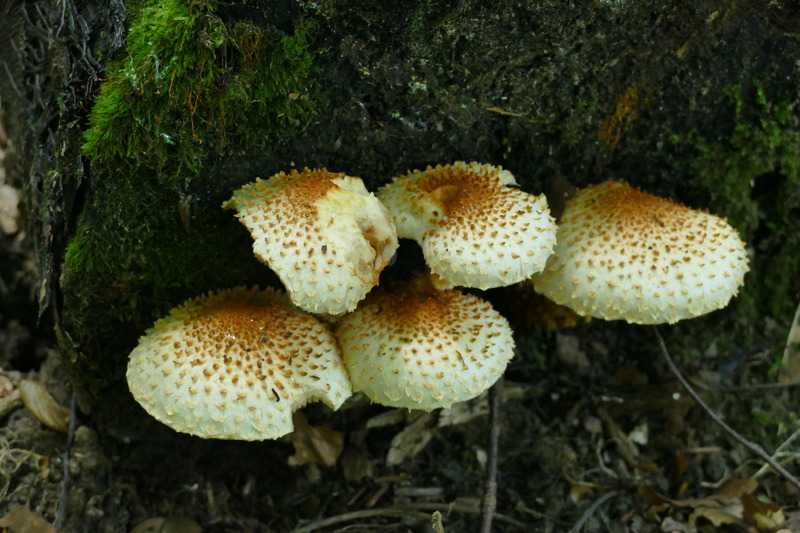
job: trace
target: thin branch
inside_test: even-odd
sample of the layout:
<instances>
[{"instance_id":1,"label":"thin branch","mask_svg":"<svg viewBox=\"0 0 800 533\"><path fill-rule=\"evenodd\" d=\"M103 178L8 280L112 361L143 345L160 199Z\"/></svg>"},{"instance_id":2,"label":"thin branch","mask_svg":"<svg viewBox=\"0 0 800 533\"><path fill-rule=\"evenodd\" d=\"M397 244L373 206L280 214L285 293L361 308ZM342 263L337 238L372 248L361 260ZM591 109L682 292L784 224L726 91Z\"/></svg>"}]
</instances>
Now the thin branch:
<instances>
[{"instance_id":1,"label":"thin branch","mask_svg":"<svg viewBox=\"0 0 800 533\"><path fill-rule=\"evenodd\" d=\"M405 517L414 516L421 520L429 520L430 516L426 513L420 512L414 512L406 509L394 508L381 508L375 509L362 510L346 513L320 520L294 530L293 533L309 533L323 528L357 520L376 517L396 517L400 518Z\"/></svg>"},{"instance_id":2,"label":"thin branch","mask_svg":"<svg viewBox=\"0 0 800 533\"><path fill-rule=\"evenodd\" d=\"M579 533L585 524L596 510L607 501L624 492L620 490L615 490L605 494L592 503L586 510L581 517L570 530L569 533Z\"/></svg>"},{"instance_id":3,"label":"thin branch","mask_svg":"<svg viewBox=\"0 0 800 533\"><path fill-rule=\"evenodd\" d=\"M778 447L775 451L772 457L777 460L783 455L783 451L790 446L793 441L797 439L800 434L800 429L798 429L789 437L782 443ZM755 480L760 477L769 470L769 465L765 464L752 476ZM797 457L797 453L793 453L789 455L793 458Z\"/></svg>"},{"instance_id":4,"label":"thin branch","mask_svg":"<svg viewBox=\"0 0 800 533\"><path fill-rule=\"evenodd\" d=\"M479 514L480 512L476 506L452 503L448 504L443 504L424 502L413 502L404 504L398 505L399 508L415 510L425 510L434 511L439 510L448 514L456 512L466 514ZM505 515L495 512L493 516L497 522L499 522L527 530L531 529L529 525Z\"/></svg>"},{"instance_id":5,"label":"thin branch","mask_svg":"<svg viewBox=\"0 0 800 533\"><path fill-rule=\"evenodd\" d=\"M399 504L392 507L362 510L341 514L320 520L295 529L291 533L309 533L324 528L367 518L382 517L408 517L412 516L426 521L430 520L432 512L439 511L446 515L454 512L466 514L479 514L477 507L451 503L415 502L416 503ZM529 526L524 523L504 515L495 513L494 517L501 522L529 531Z\"/></svg>"},{"instance_id":6,"label":"thin branch","mask_svg":"<svg viewBox=\"0 0 800 533\"><path fill-rule=\"evenodd\" d=\"M800 481L769 455L764 450L761 446L748 440L737 432L731 427L715 412L706 404L681 373L671 357L664 341L657 328L654 325L653 329L657 338L663 356L672 372L690 395L712 419L718 425L734 439L767 462L772 469L783 477L800 491Z\"/></svg>"},{"instance_id":7,"label":"thin branch","mask_svg":"<svg viewBox=\"0 0 800 533\"><path fill-rule=\"evenodd\" d=\"M485 485L481 508L482 518L481 533L491 533L492 529L493 516L496 508L497 498L497 467L499 451L499 431L501 410L502 376L490 389L488 397L490 424L489 441Z\"/></svg>"}]
</instances>

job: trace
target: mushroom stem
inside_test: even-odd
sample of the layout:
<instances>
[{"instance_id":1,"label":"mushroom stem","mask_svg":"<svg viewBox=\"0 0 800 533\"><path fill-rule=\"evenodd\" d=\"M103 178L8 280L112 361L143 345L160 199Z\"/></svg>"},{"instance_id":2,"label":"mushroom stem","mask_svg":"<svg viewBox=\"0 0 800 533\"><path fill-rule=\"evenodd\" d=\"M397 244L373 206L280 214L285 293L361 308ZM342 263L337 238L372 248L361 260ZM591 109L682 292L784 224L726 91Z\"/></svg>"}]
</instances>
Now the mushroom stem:
<instances>
[{"instance_id":1,"label":"mushroom stem","mask_svg":"<svg viewBox=\"0 0 800 533\"><path fill-rule=\"evenodd\" d=\"M769 455L764 450L761 446L748 440L736 431L730 426L716 413L707 405L684 377L671 357L665 343L656 326L652 326L663 356L669 368L690 395L712 419L716 423L728 434L741 444L760 457L779 474L783 477L795 487L800 490L800 481Z\"/></svg>"}]
</instances>

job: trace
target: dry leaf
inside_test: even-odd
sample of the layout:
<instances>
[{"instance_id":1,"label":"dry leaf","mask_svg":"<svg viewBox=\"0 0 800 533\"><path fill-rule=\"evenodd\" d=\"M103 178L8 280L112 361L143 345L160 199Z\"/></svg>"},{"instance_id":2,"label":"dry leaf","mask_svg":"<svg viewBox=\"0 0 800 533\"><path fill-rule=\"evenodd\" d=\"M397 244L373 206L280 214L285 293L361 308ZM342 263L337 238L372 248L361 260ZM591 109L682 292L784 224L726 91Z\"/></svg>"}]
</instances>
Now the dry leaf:
<instances>
[{"instance_id":1,"label":"dry leaf","mask_svg":"<svg viewBox=\"0 0 800 533\"><path fill-rule=\"evenodd\" d=\"M295 448L295 454L289 458L288 464L292 466L299 466L310 463L319 464L329 467L335 466L344 445L344 439L343 434L325 426L311 427L303 413L297 412L293 416L295 430L287 436Z\"/></svg>"},{"instance_id":2,"label":"dry leaf","mask_svg":"<svg viewBox=\"0 0 800 533\"><path fill-rule=\"evenodd\" d=\"M39 514L32 511L27 507L21 506L12 510L2 517L0 517L0 527L7 528L8 533L55 533L55 527L49 523Z\"/></svg>"},{"instance_id":3,"label":"dry leaf","mask_svg":"<svg viewBox=\"0 0 800 533\"><path fill-rule=\"evenodd\" d=\"M68 421L70 413L69 409L60 405L40 383L26 379L20 381L19 388L22 401L26 408L43 424L49 428L57 431L66 432L68 427Z\"/></svg>"},{"instance_id":4,"label":"dry leaf","mask_svg":"<svg viewBox=\"0 0 800 533\"><path fill-rule=\"evenodd\" d=\"M745 479L735 478L731 478L718 490L718 495L722 497L727 497L738 498L744 494L748 494L754 492L758 487L758 481L750 478Z\"/></svg>"},{"instance_id":5,"label":"dry leaf","mask_svg":"<svg viewBox=\"0 0 800 533\"><path fill-rule=\"evenodd\" d=\"M402 423L405 419L405 414L408 410L400 409L391 409L391 410L380 413L367 420L366 425L367 428L379 428Z\"/></svg>"},{"instance_id":6,"label":"dry leaf","mask_svg":"<svg viewBox=\"0 0 800 533\"><path fill-rule=\"evenodd\" d=\"M410 425L405 428L392 439L391 447L387 455L387 466L396 466L415 456L424 449L432 437L432 433L430 429L432 422L432 414L420 411Z\"/></svg>"},{"instance_id":7,"label":"dry leaf","mask_svg":"<svg viewBox=\"0 0 800 533\"><path fill-rule=\"evenodd\" d=\"M648 511L655 513L659 513L667 510L671 507L689 508L694 509L684 525L686 531L695 531L697 521L703 518L716 527L726 524L732 524L745 522L754 526L761 532L771 532L782 526L786 521L781 508L777 504L762 502L751 494L758 488L758 482L753 479L730 479L714 495L704 498L672 500L659 495L649 487L639 487L639 494L653 504ZM671 521L669 526L666 521L662 523L662 531L679 531Z\"/></svg>"},{"instance_id":8,"label":"dry leaf","mask_svg":"<svg viewBox=\"0 0 800 533\"><path fill-rule=\"evenodd\" d=\"M600 487L598 484L590 482L574 481L571 482L570 495L569 493L570 499L573 503L577 503L582 500L584 495Z\"/></svg>"},{"instance_id":9,"label":"dry leaf","mask_svg":"<svg viewBox=\"0 0 800 533\"><path fill-rule=\"evenodd\" d=\"M486 110L500 115L518 117L522 117L525 115L514 112L498 107L487 107Z\"/></svg>"},{"instance_id":10,"label":"dry leaf","mask_svg":"<svg viewBox=\"0 0 800 533\"><path fill-rule=\"evenodd\" d=\"M768 502L763 502L751 494L745 493L741 495L744 512L744 519L750 524L756 527L759 531L770 532L776 530L787 521L780 506L774 503Z\"/></svg>"},{"instance_id":11,"label":"dry leaf","mask_svg":"<svg viewBox=\"0 0 800 533\"><path fill-rule=\"evenodd\" d=\"M6 235L12 235L18 232L21 218L19 209L20 201L20 191L4 183L0 183L0 231Z\"/></svg>"},{"instance_id":12,"label":"dry leaf","mask_svg":"<svg viewBox=\"0 0 800 533\"><path fill-rule=\"evenodd\" d=\"M693 531L696 530L696 523L698 519L704 518L717 527L724 524L732 524L741 522L743 518L743 508L740 501L731 500L728 505L720 506L720 503L714 498L709 498L705 500L699 500L695 506L693 511L688 520L687 525L688 529Z\"/></svg>"},{"instance_id":13,"label":"dry leaf","mask_svg":"<svg viewBox=\"0 0 800 533\"><path fill-rule=\"evenodd\" d=\"M343 475L346 480L350 482L356 482L372 475L372 466L366 446L362 443L354 443L347 446L344 450L340 458L340 463Z\"/></svg>"},{"instance_id":14,"label":"dry leaf","mask_svg":"<svg viewBox=\"0 0 800 533\"><path fill-rule=\"evenodd\" d=\"M488 410L487 393L484 392L477 397L468 401L454 403L450 408L440 410L437 424L440 427L454 426L466 423L480 416L488 415Z\"/></svg>"}]
</instances>

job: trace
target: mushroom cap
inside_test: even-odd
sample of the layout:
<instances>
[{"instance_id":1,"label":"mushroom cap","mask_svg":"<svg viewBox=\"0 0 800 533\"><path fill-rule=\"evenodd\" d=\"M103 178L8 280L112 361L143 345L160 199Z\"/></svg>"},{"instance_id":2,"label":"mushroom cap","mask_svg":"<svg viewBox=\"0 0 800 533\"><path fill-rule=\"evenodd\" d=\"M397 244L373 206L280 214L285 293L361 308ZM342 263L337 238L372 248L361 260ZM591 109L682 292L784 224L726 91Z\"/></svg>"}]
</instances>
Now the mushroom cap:
<instances>
[{"instance_id":1,"label":"mushroom cap","mask_svg":"<svg viewBox=\"0 0 800 533\"><path fill-rule=\"evenodd\" d=\"M292 412L310 401L320 400L336 410L352 393L335 339L328 327L315 318L292 307L283 293L269 288L262 290L238 287L189 300L158 321L142 338L130 355L127 373L129 387L134 397L151 416L176 430L205 438L249 440L273 439L293 431Z\"/></svg>"},{"instance_id":2,"label":"mushroom cap","mask_svg":"<svg viewBox=\"0 0 800 533\"><path fill-rule=\"evenodd\" d=\"M427 410L450 407L453 403L471 399L490 387L503 373L514 352L514 342L509 324L489 303L473 295L454 290L437 291L431 288L397 286L391 290L378 289L369 295L356 311L341 318L335 331L355 391L361 391L374 402L388 406Z\"/></svg>"},{"instance_id":3,"label":"mushroom cap","mask_svg":"<svg viewBox=\"0 0 800 533\"><path fill-rule=\"evenodd\" d=\"M669 323L701 315L726 306L742 284L749 265L745 247L737 232L723 218L648 194L621 181L610 181L578 191L568 203L559 222L556 250L543 272L532 277L535 288L547 297L584 315L611 320L622 319L632 323L648 324Z\"/></svg>"},{"instance_id":4,"label":"mushroom cap","mask_svg":"<svg viewBox=\"0 0 800 533\"><path fill-rule=\"evenodd\" d=\"M377 196L392 212L399 237L414 239L419 243L428 266L448 287L461 286L484 289L508 285L524 280L542 269L555 244L556 228L544 195L535 196L510 187L517 184L509 171L491 165L458 161L452 165L431 167L394 178L393 182L379 189Z\"/></svg>"},{"instance_id":5,"label":"mushroom cap","mask_svg":"<svg viewBox=\"0 0 800 533\"><path fill-rule=\"evenodd\" d=\"M278 173L267 180L258 179L236 191L222 207L236 209L238 218L249 230L254 240L254 254L276 272L284 285L292 302L305 311L337 315L352 310L378 282L380 273L390 261L398 247L396 232L389 211L365 188L362 179L320 169Z\"/></svg>"}]
</instances>

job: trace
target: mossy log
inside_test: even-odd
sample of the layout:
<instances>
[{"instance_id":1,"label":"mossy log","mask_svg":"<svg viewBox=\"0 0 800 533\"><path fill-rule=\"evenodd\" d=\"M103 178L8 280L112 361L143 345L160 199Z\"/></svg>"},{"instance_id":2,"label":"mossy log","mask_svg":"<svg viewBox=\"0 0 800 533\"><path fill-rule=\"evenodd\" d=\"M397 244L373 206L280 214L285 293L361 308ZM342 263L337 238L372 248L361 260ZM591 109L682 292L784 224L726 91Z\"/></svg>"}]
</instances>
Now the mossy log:
<instances>
[{"instance_id":1,"label":"mossy log","mask_svg":"<svg viewBox=\"0 0 800 533\"><path fill-rule=\"evenodd\" d=\"M749 244L753 258L745 288L730 309L684 331L714 337L724 333L730 346L758 339L767 319L787 325L800 292L800 138L798 106L798 6L789 0L745 5L741 2L515 1L308 2L252 0L242 4L195 0L84 2L7 2L0 10L3 67L0 71L3 120L12 143L8 156L9 176L24 193L26 226L39 274L37 293L41 313L52 313L65 362L84 409L111 429L143 418L126 391L125 362L139 335L172 306L206 291L239 285L276 284L276 278L252 256L249 234L221 205L242 184L295 167L323 167L361 177L371 189L410 169L459 160L488 162L512 170L525 191L551 193L551 204L558 205L563 184L582 186L609 178L623 179L643 189L727 216Z\"/></svg>"}]
</instances>

